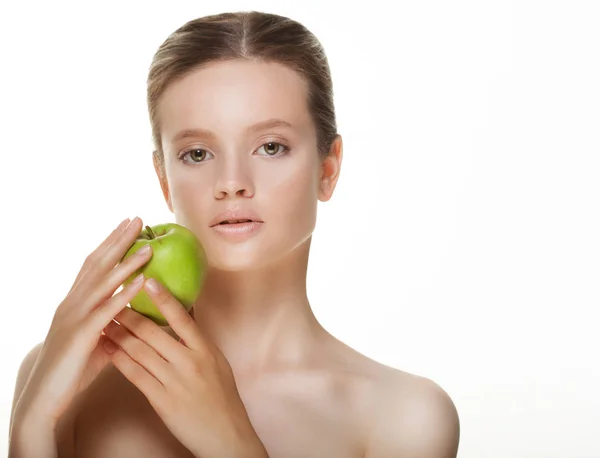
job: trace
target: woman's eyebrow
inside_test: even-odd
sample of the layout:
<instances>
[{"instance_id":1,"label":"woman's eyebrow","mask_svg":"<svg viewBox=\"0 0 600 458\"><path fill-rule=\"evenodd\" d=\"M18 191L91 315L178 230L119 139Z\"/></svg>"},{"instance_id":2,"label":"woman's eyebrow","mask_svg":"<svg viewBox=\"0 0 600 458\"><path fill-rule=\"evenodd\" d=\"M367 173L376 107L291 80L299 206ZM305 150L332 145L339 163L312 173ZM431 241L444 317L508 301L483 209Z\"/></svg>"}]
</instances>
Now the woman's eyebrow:
<instances>
[{"instance_id":1,"label":"woman's eyebrow","mask_svg":"<svg viewBox=\"0 0 600 458\"><path fill-rule=\"evenodd\" d=\"M292 124L284 120L277 118L274 118L256 123L250 126L246 129L246 134L254 133L265 129L277 127L284 127L293 128ZM192 129L185 129L176 134L170 142L173 143L188 137L204 137L212 140L216 140L216 135L212 131L200 128L196 128Z\"/></svg>"}]
</instances>

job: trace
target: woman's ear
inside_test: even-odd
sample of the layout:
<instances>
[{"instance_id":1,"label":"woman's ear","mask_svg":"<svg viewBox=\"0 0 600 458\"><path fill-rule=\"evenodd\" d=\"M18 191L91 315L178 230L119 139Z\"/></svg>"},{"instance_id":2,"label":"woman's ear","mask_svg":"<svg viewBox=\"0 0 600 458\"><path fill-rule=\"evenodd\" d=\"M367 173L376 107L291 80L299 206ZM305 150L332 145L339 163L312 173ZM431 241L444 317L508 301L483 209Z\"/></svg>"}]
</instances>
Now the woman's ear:
<instances>
[{"instance_id":1,"label":"woman's ear","mask_svg":"<svg viewBox=\"0 0 600 458\"><path fill-rule=\"evenodd\" d=\"M319 186L319 191L318 196L320 201L326 202L331 198L339 177L343 155L343 150L342 137L338 134L333 141L327 157L322 161Z\"/></svg>"},{"instance_id":2,"label":"woman's ear","mask_svg":"<svg viewBox=\"0 0 600 458\"><path fill-rule=\"evenodd\" d=\"M172 204L171 200L166 175L164 168L164 165L160 163L156 151L154 151L152 155L153 159L154 168L158 178L162 191L165 201L172 214L173 212Z\"/></svg>"}]
</instances>

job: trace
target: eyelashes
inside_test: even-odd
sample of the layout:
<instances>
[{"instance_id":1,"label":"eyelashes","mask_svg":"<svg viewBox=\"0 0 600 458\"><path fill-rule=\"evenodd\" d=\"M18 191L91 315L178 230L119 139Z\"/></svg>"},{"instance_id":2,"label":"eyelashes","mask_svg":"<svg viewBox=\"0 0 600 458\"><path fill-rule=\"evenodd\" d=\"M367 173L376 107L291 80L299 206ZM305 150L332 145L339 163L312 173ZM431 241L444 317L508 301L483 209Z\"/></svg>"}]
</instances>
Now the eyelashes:
<instances>
[{"instance_id":1,"label":"eyelashes","mask_svg":"<svg viewBox=\"0 0 600 458\"><path fill-rule=\"evenodd\" d=\"M179 156L178 159L182 162L189 164L198 164L206 161L207 154L211 154L206 149L202 148L192 148L183 151ZM277 148L277 152L275 154L271 154L267 153L265 156L274 158L282 156L288 153L292 149L281 142L270 141L261 145L256 151L258 151L264 147L268 145L273 145ZM186 156L187 157L193 156L197 152L202 152L202 158L199 160L185 160Z\"/></svg>"}]
</instances>

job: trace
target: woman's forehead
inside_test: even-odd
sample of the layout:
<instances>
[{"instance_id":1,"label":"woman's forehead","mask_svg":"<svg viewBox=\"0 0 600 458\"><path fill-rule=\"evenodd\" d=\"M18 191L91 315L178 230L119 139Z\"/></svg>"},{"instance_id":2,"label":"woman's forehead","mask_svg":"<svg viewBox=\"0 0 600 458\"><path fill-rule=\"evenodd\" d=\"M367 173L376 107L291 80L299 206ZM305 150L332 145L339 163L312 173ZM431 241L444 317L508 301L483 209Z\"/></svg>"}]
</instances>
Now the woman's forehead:
<instances>
[{"instance_id":1,"label":"woman's forehead","mask_svg":"<svg viewBox=\"0 0 600 458\"><path fill-rule=\"evenodd\" d=\"M298 73L280 64L249 61L245 62L232 61L215 63L203 68L198 69L170 84L161 98L164 106L172 104L188 106L215 106L230 102L234 104L255 103L267 104L274 103L281 105L296 105L305 99L307 89L306 82Z\"/></svg>"},{"instance_id":2,"label":"woman's forehead","mask_svg":"<svg viewBox=\"0 0 600 458\"><path fill-rule=\"evenodd\" d=\"M295 72L281 65L252 62L240 63L235 61L218 63L196 71L171 85L164 93L159 106L163 134L165 140L172 141L189 131L201 129L213 132L219 130L234 130L239 133L252 133L257 130L256 124L264 123L264 127L293 130L297 132L304 131L310 124L307 102L307 90L304 80Z\"/></svg>"}]
</instances>

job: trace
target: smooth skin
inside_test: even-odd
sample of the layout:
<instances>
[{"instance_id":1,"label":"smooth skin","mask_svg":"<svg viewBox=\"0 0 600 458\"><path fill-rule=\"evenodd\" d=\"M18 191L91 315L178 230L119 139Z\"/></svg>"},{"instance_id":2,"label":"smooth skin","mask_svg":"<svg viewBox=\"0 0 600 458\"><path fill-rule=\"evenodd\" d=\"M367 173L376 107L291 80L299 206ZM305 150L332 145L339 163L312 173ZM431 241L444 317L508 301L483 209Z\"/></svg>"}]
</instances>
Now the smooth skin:
<instances>
[{"instance_id":1,"label":"smooth skin","mask_svg":"<svg viewBox=\"0 0 600 458\"><path fill-rule=\"evenodd\" d=\"M341 172L342 140L338 135L324 161L320 161L316 149L316 131L306 105L307 85L297 73L280 64L238 60L213 64L189 74L169 87L159 105L165 158L164 171L158 162L153 163L167 205L177 221L194 232L205 248L209 265L205 287L191 314L199 335L211 343L226 360L244 408L233 417L246 417L269 457L355 458L456 458L459 440L459 421L456 409L448 394L432 380L381 364L352 349L325 330L313 314L305 289L311 238L315 227L318 203L331 199ZM56 425L54 436L61 456L112 457L144 456L163 457L198 457L184 443L193 440L188 432L167 426L141 387L141 382L126 375L135 352L120 336L113 336L119 350L110 355L111 364L99 363L102 368L92 383L75 398L61 395L61 410L71 401ZM222 238L209 224L210 219L230 206L251 209L264 221L259 232L241 243ZM35 349L24 359L17 381L15 399L31 385L39 387L51 382L57 360ZM75 368L81 366L88 350L71 355L68 344L54 345ZM292 125L251 129L256 123L275 118L288 121ZM15 414L14 433L25 429L27 414ZM186 138L174 139L183 129L205 129ZM66 380L56 392L77 393ZM86 345L91 355L102 326ZM45 364L36 363L29 382L24 383L38 355ZM200 399L201 394L190 390L190 404ZM197 417L196 431L210 426ZM356 152L368 160L381 153ZM261 456L260 446L245 456ZM330 304L342 311L345 304ZM175 340L177 333L165 328Z\"/></svg>"}]
</instances>

